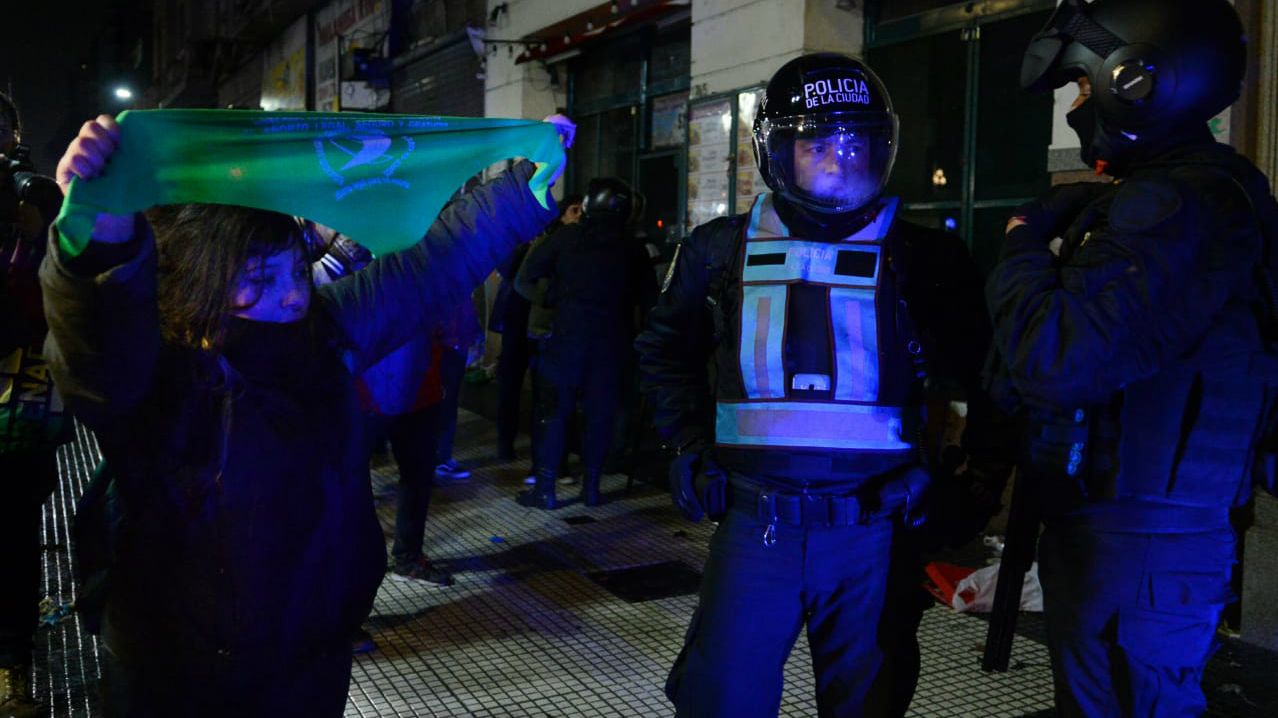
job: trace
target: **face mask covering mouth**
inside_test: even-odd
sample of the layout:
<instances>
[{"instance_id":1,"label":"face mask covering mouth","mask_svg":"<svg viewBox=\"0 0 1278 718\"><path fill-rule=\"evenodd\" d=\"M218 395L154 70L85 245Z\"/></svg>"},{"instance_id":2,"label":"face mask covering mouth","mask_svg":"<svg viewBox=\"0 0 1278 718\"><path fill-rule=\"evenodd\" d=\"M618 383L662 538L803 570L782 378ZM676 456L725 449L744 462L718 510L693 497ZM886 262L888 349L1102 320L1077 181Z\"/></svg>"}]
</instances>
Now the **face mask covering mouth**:
<instances>
[{"instance_id":1,"label":"face mask covering mouth","mask_svg":"<svg viewBox=\"0 0 1278 718\"><path fill-rule=\"evenodd\" d=\"M1094 166L1097 159L1095 143L1097 118L1094 109L1094 103L1089 99L1066 114L1066 121L1069 127L1073 130L1080 140L1080 154L1082 161L1090 167Z\"/></svg>"}]
</instances>

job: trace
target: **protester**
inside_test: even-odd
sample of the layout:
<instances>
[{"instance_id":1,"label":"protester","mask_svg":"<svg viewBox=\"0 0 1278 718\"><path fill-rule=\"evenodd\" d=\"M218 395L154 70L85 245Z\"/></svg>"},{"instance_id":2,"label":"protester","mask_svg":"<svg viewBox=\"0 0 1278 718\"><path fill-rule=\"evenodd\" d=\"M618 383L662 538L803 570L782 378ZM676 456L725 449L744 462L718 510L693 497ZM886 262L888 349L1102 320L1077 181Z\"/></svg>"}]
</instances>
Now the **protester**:
<instances>
[{"instance_id":1,"label":"protester","mask_svg":"<svg viewBox=\"0 0 1278 718\"><path fill-rule=\"evenodd\" d=\"M68 403L94 431L113 472L122 512L103 626L103 702L107 715L341 715L350 675L350 638L369 609L382 573L382 544L369 488L366 445L352 377L407 340L442 309L461 300L515 244L534 235L554 217L526 187L535 165L524 161L442 213L421 241L405 251L385 255L348 279L312 291L299 222L279 213L222 205L191 205L180 208L155 233L144 215L96 214L91 241L79 251L55 232L40 273L50 331L46 354ZM103 175L120 141L120 127L108 116L86 123L59 163L59 184ZM565 139L571 141L571 122L554 117Z\"/></svg>"}]
</instances>

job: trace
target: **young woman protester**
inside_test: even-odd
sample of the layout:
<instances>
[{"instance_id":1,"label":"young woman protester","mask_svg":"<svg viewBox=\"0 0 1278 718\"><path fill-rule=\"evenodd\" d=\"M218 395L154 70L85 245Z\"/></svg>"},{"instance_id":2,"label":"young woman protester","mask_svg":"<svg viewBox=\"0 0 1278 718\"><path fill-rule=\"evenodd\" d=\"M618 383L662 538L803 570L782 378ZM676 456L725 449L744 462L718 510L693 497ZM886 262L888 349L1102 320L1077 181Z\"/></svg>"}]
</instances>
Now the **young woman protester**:
<instances>
[{"instance_id":1,"label":"young woman protester","mask_svg":"<svg viewBox=\"0 0 1278 718\"><path fill-rule=\"evenodd\" d=\"M68 407L95 432L113 473L120 518L113 535L114 559L103 619L103 701L109 716L342 715L350 674L350 637L368 613L383 572L383 545L368 481L366 446L352 377L406 340L439 311L460 301L518 243L532 238L557 215L534 198L527 185L535 166L525 160L446 209L416 246L378 258L359 274L312 290L301 225L287 214L230 206L188 205L131 217L98 214L87 250L67 256L54 233L41 276L50 331L46 351ZM66 187L74 176L88 182L101 173L119 144L119 127L105 115L86 124L60 161L56 178ZM571 122L561 117L560 133L571 142Z\"/></svg>"}]
</instances>

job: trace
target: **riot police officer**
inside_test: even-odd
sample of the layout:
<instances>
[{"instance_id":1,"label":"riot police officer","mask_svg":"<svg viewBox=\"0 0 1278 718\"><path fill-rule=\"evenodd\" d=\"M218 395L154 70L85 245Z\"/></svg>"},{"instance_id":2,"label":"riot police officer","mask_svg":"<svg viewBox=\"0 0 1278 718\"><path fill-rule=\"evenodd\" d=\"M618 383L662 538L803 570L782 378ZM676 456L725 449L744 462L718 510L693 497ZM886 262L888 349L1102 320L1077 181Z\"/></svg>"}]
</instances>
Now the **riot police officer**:
<instances>
[{"instance_id":1,"label":"riot police officer","mask_svg":"<svg viewBox=\"0 0 1278 718\"><path fill-rule=\"evenodd\" d=\"M542 243L530 249L515 281L516 291L531 299L537 280L550 279L545 301L555 310L551 335L542 344L538 361L538 379L548 385L540 394L542 406L537 407L541 433L537 450L535 487L516 496L521 505L552 510L562 505L555 495L555 486L577 402L582 402L585 418L581 437L583 469L581 499L587 507L601 504L600 480L612 438L625 363L636 328L636 311L646 311L655 300L657 288L645 250L627 234L636 194L629 184L617 178L592 178L582 203L582 221L564 225Z\"/></svg>"},{"instance_id":2,"label":"riot police officer","mask_svg":"<svg viewBox=\"0 0 1278 718\"><path fill-rule=\"evenodd\" d=\"M1227 0L1067 0L1028 47L1021 82L1028 90L1049 90L1077 81L1080 93L1066 118L1080 139L1082 159L1116 182L1064 186L1020 208L1008 225L1005 247L986 289L998 348L1006 365L997 394L1029 421L1023 469L1038 478L1045 525L1038 553L1059 713L1066 716L1199 715L1207 709L1200 682L1223 608L1231 599L1230 574L1236 551L1229 509L1250 499L1253 452L1266 399L1265 338L1272 338L1272 305L1264 312L1267 254L1260 226L1278 216L1264 176L1229 147L1215 141L1206 123L1238 98L1245 64L1243 27Z\"/></svg>"},{"instance_id":3,"label":"riot police officer","mask_svg":"<svg viewBox=\"0 0 1278 718\"><path fill-rule=\"evenodd\" d=\"M898 122L884 85L863 62L837 54L811 54L784 64L770 80L753 128L756 158L768 188L744 214L717 219L697 228L677 252L659 300L637 342L644 387L652 399L658 431L675 454L670 474L674 502L693 521L707 514L721 522L712 539L697 610L666 687L679 716L775 716L779 709L783 666L799 631L806 623L816 677L816 697L821 716L884 715L890 710L883 664L899 641L900 618L880 634L893 538L903 516L916 523L929 480L921 454L923 386L951 385L975 392L989 333L979 274L958 238L897 219L898 200L881 196L896 154ZM980 407L968 410L970 448L993 448ZM705 370L712 354L717 376L713 393Z\"/></svg>"}]
</instances>

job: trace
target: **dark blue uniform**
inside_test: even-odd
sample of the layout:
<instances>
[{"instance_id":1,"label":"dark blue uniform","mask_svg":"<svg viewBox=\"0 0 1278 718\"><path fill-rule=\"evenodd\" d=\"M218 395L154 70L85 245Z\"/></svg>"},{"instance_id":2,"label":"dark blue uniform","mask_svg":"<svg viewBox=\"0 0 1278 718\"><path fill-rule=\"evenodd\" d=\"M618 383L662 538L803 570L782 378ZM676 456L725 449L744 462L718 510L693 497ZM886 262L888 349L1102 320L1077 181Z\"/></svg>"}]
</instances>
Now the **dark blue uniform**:
<instances>
[{"instance_id":1,"label":"dark blue uniform","mask_svg":"<svg viewBox=\"0 0 1278 718\"><path fill-rule=\"evenodd\" d=\"M980 293L980 277L958 238L893 220L894 200L882 201L862 229L841 240L809 241L793 237L766 194L747 215L716 220L697 229L679 251L661 298L637 344L644 387L652 399L658 429L671 446L714 441L714 459L727 477L722 520L712 539L697 610L666 688L680 716L774 716L780 707L783 663L805 622L812 651L820 716L884 715L907 705L918 663L912 639L918 608L880 628L887 596L905 597L889 586L895 519L875 512L884 486L921 465L921 355L928 356L932 387L948 386L972 401L966 442L977 466L1003 456L976 388L989 330ZM883 678L886 663L909 684L900 701ZM716 379L712 393L705 368L713 352Z\"/></svg>"},{"instance_id":2,"label":"dark blue uniform","mask_svg":"<svg viewBox=\"0 0 1278 718\"><path fill-rule=\"evenodd\" d=\"M1028 418L1026 472L1039 480L1046 528L1040 544L1040 569L1060 713L1071 716L1200 715L1206 707L1199 683L1223 608L1231 601L1230 575L1235 553L1229 511L1250 499L1252 462L1265 401L1264 365L1256 272L1263 246L1258 220L1277 211L1260 172L1202 130L1149 159L1133 163L1123 182L1096 186L1059 225L1068 226L1057 258L1032 223L1013 230L987 288L997 347L1007 365L997 384L1000 397Z\"/></svg>"}]
</instances>

